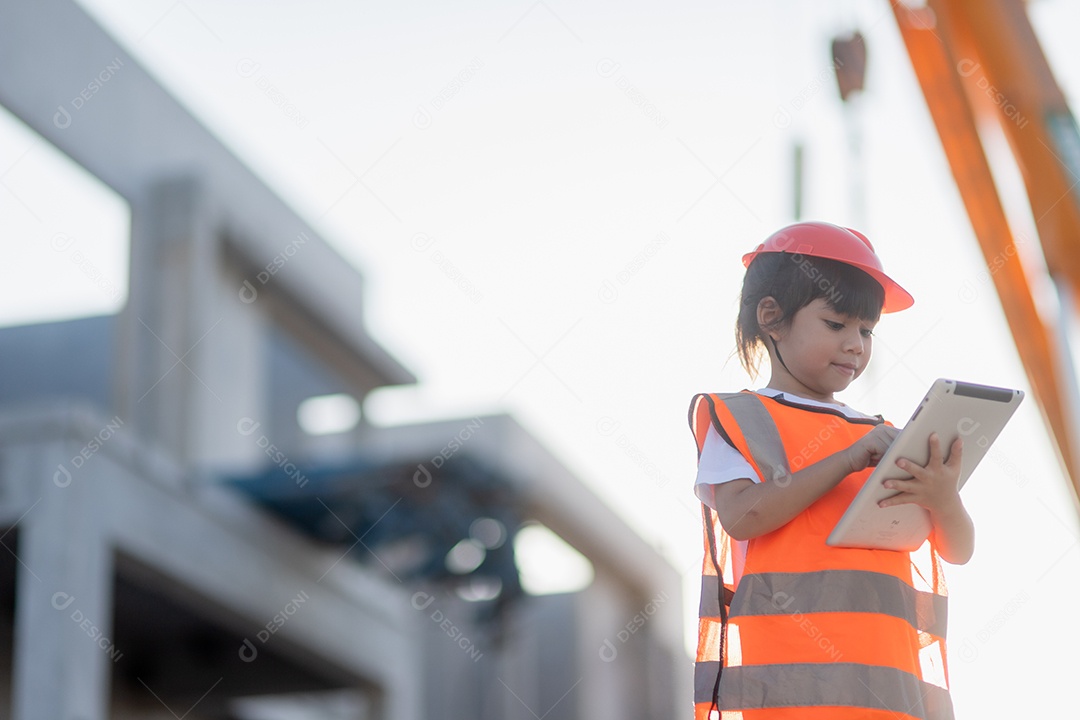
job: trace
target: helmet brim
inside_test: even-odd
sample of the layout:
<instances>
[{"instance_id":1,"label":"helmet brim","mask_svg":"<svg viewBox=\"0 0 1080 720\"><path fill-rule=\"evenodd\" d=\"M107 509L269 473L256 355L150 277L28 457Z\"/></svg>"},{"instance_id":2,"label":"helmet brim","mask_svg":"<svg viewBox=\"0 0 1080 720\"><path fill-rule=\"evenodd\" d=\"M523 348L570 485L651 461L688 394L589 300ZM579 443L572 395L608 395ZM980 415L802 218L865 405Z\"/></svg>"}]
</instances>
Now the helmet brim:
<instances>
[{"instance_id":1,"label":"helmet brim","mask_svg":"<svg viewBox=\"0 0 1080 720\"><path fill-rule=\"evenodd\" d=\"M901 286L878 268L844 258L834 257L824 254L813 254L808 257L819 257L844 263L863 271L881 285L884 291L884 300L881 313L889 313L901 311L910 308L914 303L914 297ZM746 254L742 258L744 266L748 267L755 257L765 252L760 247L754 251ZM793 255L798 253L779 253Z\"/></svg>"}]
</instances>

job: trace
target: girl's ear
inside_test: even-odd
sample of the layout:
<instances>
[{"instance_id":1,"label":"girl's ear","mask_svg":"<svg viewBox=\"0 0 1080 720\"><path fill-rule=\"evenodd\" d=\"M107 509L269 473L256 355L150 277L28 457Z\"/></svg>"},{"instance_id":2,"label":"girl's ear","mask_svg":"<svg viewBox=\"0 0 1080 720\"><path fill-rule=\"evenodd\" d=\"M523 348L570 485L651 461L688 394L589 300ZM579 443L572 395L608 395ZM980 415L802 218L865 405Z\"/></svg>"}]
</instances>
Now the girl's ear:
<instances>
[{"instance_id":1,"label":"girl's ear","mask_svg":"<svg viewBox=\"0 0 1080 720\"><path fill-rule=\"evenodd\" d=\"M764 334L767 334L775 340L777 339L773 333L783 319L784 314L782 309L773 296L766 296L759 301L757 308L757 318L758 324Z\"/></svg>"}]
</instances>

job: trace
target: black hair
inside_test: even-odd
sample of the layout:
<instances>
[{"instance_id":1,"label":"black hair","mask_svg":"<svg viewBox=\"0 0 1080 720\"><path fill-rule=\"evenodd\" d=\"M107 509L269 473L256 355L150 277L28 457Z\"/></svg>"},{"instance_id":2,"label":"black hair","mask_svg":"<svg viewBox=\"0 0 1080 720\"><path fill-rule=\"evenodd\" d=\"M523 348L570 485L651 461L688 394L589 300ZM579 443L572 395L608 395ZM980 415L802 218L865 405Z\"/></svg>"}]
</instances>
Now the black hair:
<instances>
[{"instance_id":1,"label":"black hair","mask_svg":"<svg viewBox=\"0 0 1080 720\"><path fill-rule=\"evenodd\" d=\"M742 365L750 375L755 376L768 329L788 323L797 311L819 298L824 298L832 309L840 314L874 322L878 321L884 302L884 289L880 283L862 270L843 262L791 253L762 253L756 256L748 268L744 277L736 329L736 350ZM757 321L758 306L762 298L774 297L782 312L781 318L769 328L762 328Z\"/></svg>"}]
</instances>

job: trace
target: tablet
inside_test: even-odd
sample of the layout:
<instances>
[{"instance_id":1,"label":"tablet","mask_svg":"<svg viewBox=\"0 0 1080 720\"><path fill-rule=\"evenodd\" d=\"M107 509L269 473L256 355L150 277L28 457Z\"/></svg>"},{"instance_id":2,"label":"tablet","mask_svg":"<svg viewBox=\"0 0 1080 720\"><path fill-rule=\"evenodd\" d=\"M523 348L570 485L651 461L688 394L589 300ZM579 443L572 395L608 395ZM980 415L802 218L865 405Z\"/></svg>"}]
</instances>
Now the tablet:
<instances>
[{"instance_id":1,"label":"tablet","mask_svg":"<svg viewBox=\"0 0 1080 720\"><path fill-rule=\"evenodd\" d=\"M887 479L910 479L911 475L896 466L895 461L905 457L923 466L929 459L929 436L936 431L945 455L957 437L964 439L962 470L959 482L961 487L984 456L1023 398L1023 391L981 385L938 378L934 383L901 432L890 446L827 539L827 545L837 547L853 547L912 551L918 549L931 533L929 511L914 503L882 508L877 503L899 493L882 486Z\"/></svg>"}]
</instances>

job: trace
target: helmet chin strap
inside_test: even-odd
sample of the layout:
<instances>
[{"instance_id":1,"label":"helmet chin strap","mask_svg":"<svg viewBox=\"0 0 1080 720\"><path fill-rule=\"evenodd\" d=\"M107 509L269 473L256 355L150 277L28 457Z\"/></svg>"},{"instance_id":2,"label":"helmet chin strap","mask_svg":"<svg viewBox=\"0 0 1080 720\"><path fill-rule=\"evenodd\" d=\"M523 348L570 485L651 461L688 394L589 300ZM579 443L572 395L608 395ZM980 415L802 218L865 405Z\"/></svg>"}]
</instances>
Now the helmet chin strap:
<instances>
[{"instance_id":1,"label":"helmet chin strap","mask_svg":"<svg viewBox=\"0 0 1080 720\"><path fill-rule=\"evenodd\" d=\"M791 372L784 361L778 347L777 340L770 335L768 336L771 341L776 355L780 363L789 374L791 374Z\"/></svg>"},{"instance_id":2,"label":"helmet chin strap","mask_svg":"<svg viewBox=\"0 0 1080 720\"><path fill-rule=\"evenodd\" d=\"M771 340L775 354L781 365L790 376L804 387L809 388L810 386L805 383L795 375L787 366L779 350L778 341L770 335L769 338Z\"/></svg>"},{"instance_id":3,"label":"helmet chin strap","mask_svg":"<svg viewBox=\"0 0 1080 720\"><path fill-rule=\"evenodd\" d=\"M772 343L774 350L774 352L781 365L789 375L801 384L805 385L802 381L797 378L787 366L779 350L777 340L770 335L768 336Z\"/></svg>"}]
</instances>

